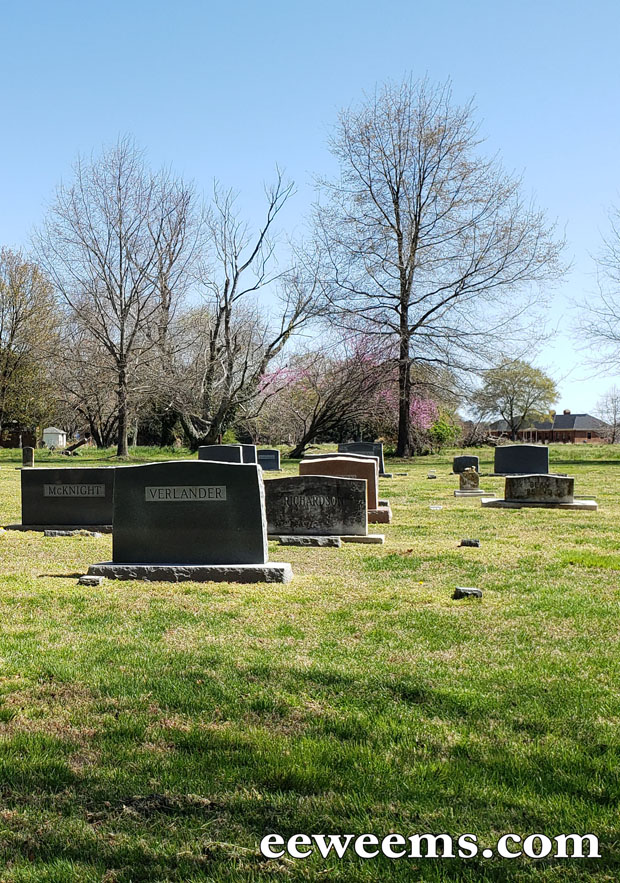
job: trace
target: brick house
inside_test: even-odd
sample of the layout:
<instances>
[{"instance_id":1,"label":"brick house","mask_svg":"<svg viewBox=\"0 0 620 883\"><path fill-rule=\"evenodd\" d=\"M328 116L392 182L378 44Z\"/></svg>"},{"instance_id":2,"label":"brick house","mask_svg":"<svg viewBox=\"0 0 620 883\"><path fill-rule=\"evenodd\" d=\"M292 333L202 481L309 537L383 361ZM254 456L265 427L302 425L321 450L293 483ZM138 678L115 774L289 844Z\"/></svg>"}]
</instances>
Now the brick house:
<instances>
[{"instance_id":1,"label":"brick house","mask_svg":"<svg viewBox=\"0 0 620 883\"><path fill-rule=\"evenodd\" d=\"M518 439L523 442L549 443L553 442L570 443L602 443L607 440L607 436L611 428L607 423L589 414L572 414L569 409L565 409L561 415L551 411L552 420L536 422L518 431ZM502 419L491 424L489 428L489 435L498 438L511 436L507 422Z\"/></svg>"}]
</instances>

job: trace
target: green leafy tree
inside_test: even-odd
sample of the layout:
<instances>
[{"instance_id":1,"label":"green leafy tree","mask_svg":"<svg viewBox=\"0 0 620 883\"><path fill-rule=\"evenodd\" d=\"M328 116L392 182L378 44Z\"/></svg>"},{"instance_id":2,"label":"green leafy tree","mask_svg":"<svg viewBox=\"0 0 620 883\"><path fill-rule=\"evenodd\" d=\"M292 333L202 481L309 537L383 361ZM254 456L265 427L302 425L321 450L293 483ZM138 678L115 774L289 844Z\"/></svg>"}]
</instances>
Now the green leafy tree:
<instances>
[{"instance_id":1,"label":"green leafy tree","mask_svg":"<svg viewBox=\"0 0 620 883\"><path fill-rule=\"evenodd\" d=\"M490 418L500 416L507 422L511 439L516 440L520 429L525 428L533 421L548 416L550 408L557 400L559 394L555 381L542 371L522 360L504 362L484 372L482 388L472 397L472 401L481 418Z\"/></svg>"}]
</instances>

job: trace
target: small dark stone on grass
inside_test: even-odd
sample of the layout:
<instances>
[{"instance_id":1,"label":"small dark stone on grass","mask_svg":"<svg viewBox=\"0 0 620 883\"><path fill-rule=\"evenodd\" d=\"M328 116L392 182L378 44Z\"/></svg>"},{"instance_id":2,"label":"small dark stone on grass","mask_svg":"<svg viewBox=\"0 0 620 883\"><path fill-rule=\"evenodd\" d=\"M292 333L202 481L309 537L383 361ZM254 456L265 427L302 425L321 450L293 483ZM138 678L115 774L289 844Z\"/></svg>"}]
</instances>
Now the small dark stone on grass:
<instances>
[{"instance_id":1,"label":"small dark stone on grass","mask_svg":"<svg viewBox=\"0 0 620 883\"><path fill-rule=\"evenodd\" d=\"M428 473L427 478L430 479L436 479L437 477L435 473Z\"/></svg>"},{"instance_id":2,"label":"small dark stone on grass","mask_svg":"<svg viewBox=\"0 0 620 883\"><path fill-rule=\"evenodd\" d=\"M454 591L452 598L456 600L464 598L471 597L482 598L482 592L480 589L469 587L463 587L457 586Z\"/></svg>"},{"instance_id":3,"label":"small dark stone on grass","mask_svg":"<svg viewBox=\"0 0 620 883\"><path fill-rule=\"evenodd\" d=\"M459 546L470 547L480 547L480 540L476 539L462 539Z\"/></svg>"}]
</instances>

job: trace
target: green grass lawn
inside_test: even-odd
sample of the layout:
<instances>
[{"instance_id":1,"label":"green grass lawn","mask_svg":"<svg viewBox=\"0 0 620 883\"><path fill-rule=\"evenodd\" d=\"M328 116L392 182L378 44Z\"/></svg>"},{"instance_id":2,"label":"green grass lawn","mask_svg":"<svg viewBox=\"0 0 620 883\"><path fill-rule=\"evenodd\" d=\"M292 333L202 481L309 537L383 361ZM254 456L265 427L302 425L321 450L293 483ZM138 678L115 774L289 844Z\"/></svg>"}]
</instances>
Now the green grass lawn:
<instances>
[{"instance_id":1,"label":"green grass lawn","mask_svg":"<svg viewBox=\"0 0 620 883\"><path fill-rule=\"evenodd\" d=\"M106 581L99 589L76 585L89 564L111 558L111 537L46 538L34 532L0 533L0 881L86 881L504 881L620 880L620 449L552 446L552 469L576 475L576 494L597 495L600 511L482 510L477 499L453 498L452 452L403 464L389 459L386 467L409 475L381 481L381 496L391 501L395 523L371 527L386 534L386 546L347 545L341 549L269 547L271 559L291 561L295 576L290 585L174 584ZM601 841L599 860L419 859L263 859L257 844L270 831L287 837L297 833L476 833L482 846L492 846L502 833L595 833ZM0 454L0 524L19 520L19 451ZM37 451L37 464L91 465L114 462L113 451L86 452L74 460ZM480 587L483 599L451 600L455 585ZM188 454L136 449L136 462ZM480 486L501 495L503 479L483 476ZM482 471L491 471L493 451L479 452ZM458 548L461 538L480 538L481 548ZM284 461L285 473L296 474L296 464Z\"/></svg>"}]
</instances>

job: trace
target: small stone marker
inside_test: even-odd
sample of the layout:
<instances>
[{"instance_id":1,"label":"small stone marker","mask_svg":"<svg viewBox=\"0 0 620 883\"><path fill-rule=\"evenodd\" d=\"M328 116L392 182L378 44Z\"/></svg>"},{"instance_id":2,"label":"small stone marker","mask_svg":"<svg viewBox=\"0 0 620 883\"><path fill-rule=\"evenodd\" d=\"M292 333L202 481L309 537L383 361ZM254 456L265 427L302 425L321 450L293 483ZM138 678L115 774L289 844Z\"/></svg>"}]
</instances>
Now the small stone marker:
<instances>
[{"instance_id":1,"label":"small stone marker","mask_svg":"<svg viewBox=\"0 0 620 883\"><path fill-rule=\"evenodd\" d=\"M459 490L454 492L454 496L494 496L489 494L479 488L479 473L473 467L469 467L459 473L459 480L460 486Z\"/></svg>"},{"instance_id":2,"label":"small stone marker","mask_svg":"<svg viewBox=\"0 0 620 883\"><path fill-rule=\"evenodd\" d=\"M473 468L477 473L479 470L479 460L478 456L468 455L461 455L453 458L453 474L461 474L465 469L469 469Z\"/></svg>"},{"instance_id":3,"label":"small stone marker","mask_svg":"<svg viewBox=\"0 0 620 883\"><path fill-rule=\"evenodd\" d=\"M78 580L78 585L91 586L98 586L102 584L104 579L104 576L86 575L82 575Z\"/></svg>"},{"instance_id":4,"label":"small stone marker","mask_svg":"<svg viewBox=\"0 0 620 883\"><path fill-rule=\"evenodd\" d=\"M257 461L258 463L264 471L281 471L280 460L280 453L279 449L257 449Z\"/></svg>"},{"instance_id":5,"label":"small stone marker","mask_svg":"<svg viewBox=\"0 0 620 883\"><path fill-rule=\"evenodd\" d=\"M28 468L34 467L34 447L27 446L22 449L22 463L23 467Z\"/></svg>"},{"instance_id":6,"label":"small stone marker","mask_svg":"<svg viewBox=\"0 0 620 883\"><path fill-rule=\"evenodd\" d=\"M427 478L430 479L436 479L437 477L435 473L428 473Z\"/></svg>"},{"instance_id":7,"label":"small stone marker","mask_svg":"<svg viewBox=\"0 0 620 883\"><path fill-rule=\"evenodd\" d=\"M114 502L113 561L90 566L89 575L109 576L113 578L176 581L288 582L292 577L290 564L268 563L268 553L262 472L257 464L228 463L199 460L180 460L117 468Z\"/></svg>"},{"instance_id":8,"label":"small stone marker","mask_svg":"<svg viewBox=\"0 0 620 883\"><path fill-rule=\"evenodd\" d=\"M7 526L18 530L72 530L84 528L106 532L111 531L113 508L113 495L116 467L43 468L21 469L22 523Z\"/></svg>"},{"instance_id":9,"label":"small stone marker","mask_svg":"<svg viewBox=\"0 0 620 883\"><path fill-rule=\"evenodd\" d=\"M457 586L454 591L452 598L456 600L464 598L471 597L482 598L483 594L481 590L477 588L467 587L461 587Z\"/></svg>"},{"instance_id":10,"label":"small stone marker","mask_svg":"<svg viewBox=\"0 0 620 883\"><path fill-rule=\"evenodd\" d=\"M431 510L442 510L444 506L440 505L430 505L429 508Z\"/></svg>"},{"instance_id":11,"label":"small stone marker","mask_svg":"<svg viewBox=\"0 0 620 883\"><path fill-rule=\"evenodd\" d=\"M480 539L462 539L460 543L460 547L473 547L480 548Z\"/></svg>"},{"instance_id":12,"label":"small stone marker","mask_svg":"<svg viewBox=\"0 0 620 883\"><path fill-rule=\"evenodd\" d=\"M265 494L268 534L304 537L315 536L367 535L367 483L364 479L309 474L295 477L277 478L265 482Z\"/></svg>"},{"instance_id":13,"label":"small stone marker","mask_svg":"<svg viewBox=\"0 0 620 883\"><path fill-rule=\"evenodd\" d=\"M223 444L219 445L214 445L200 446L198 449L198 459L220 462L235 463L243 463L243 447L239 444L234 444L228 445Z\"/></svg>"},{"instance_id":14,"label":"small stone marker","mask_svg":"<svg viewBox=\"0 0 620 883\"><path fill-rule=\"evenodd\" d=\"M494 470L496 474L549 474L549 448L543 445L527 444L518 444L516 445L503 445L495 447L494 464Z\"/></svg>"}]
</instances>

